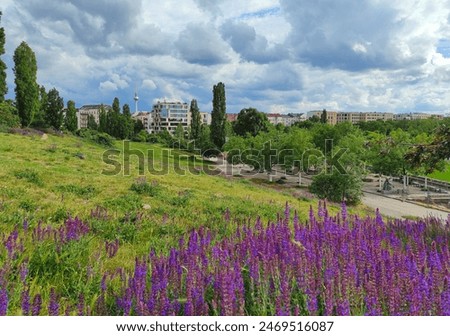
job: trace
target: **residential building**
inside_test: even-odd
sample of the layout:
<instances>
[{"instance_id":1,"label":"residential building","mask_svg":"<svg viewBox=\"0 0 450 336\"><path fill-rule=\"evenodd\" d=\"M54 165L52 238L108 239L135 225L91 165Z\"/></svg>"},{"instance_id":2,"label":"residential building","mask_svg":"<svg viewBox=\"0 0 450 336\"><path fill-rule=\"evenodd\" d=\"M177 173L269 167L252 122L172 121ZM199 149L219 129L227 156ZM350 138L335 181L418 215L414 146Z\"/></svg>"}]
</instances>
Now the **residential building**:
<instances>
[{"instance_id":1,"label":"residential building","mask_svg":"<svg viewBox=\"0 0 450 336\"><path fill-rule=\"evenodd\" d=\"M200 112L201 120L202 124L209 125L211 125L211 113L205 112Z\"/></svg>"},{"instance_id":2,"label":"residential building","mask_svg":"<svg viewBox=\"0 0 450 336\"><path fill-rule=\"evenodd\" d=\"M338 121L338 112L334 111L327 111L329 110L326 111L327 117L327 123L333 125L335 125ZM309 119L315 116L319 118L321 118L322 114L323 114L323 110L312 110L314 111L309 111L307 114L307 118Z\"/></svg>"},{"instance_id":3,"label":"residential building","mask_svg":"<svg viewBox=\"0 0 450 336\"><path fill-rule=\"evenodd\" d=\"M93 116L96 123L99 124L99 120L101 108L103 107L105 111L105 112L109 112L109 110L113 108L109 105L98 105L85 105L80 108L77 110L77 114L78 128L87 128L89 115Z\"/></svg>"},{"instance_id":4,"label":"residential building","mask_svg":"<svg viewBox=\"0 0 450 336\"><path fill-rule=\"evenodd\" d=\"M153 114L150 112L146 111L142 111L137 113L132 114L132 119L141 121L144 127L144 129L148 131L150 127L150 126L153 122Z\"/></svg>"},{"instance_id":5,"label":"residential building","mask_svg":"<svg viewBox=\"0 0 450 336\"><path fill-rule=\"evenodd\" d=\"M442 119L445 117L441 114L437 114L419 113L415 112L413 113L406 113L396 114L394 117L395 120L421 120L433 118L436 119Z\"/></svg>"},{"instance_id":6,"label":"residential building","mask_svg":"<svg viewBox=\"0 0 450 336\"><path fill-rule=\"evenodd\" d=\"M302 113L290 113L286 114L276 113L269 113L265 115L267 116L269 122L274 125L281 124L285 126L291 126L295 123L297 122L304 121L306 116Z\"/></svg>"},{"instance_id":7,"label":"residential building","mask_svg":"<svg viewBox=\"0 0 450 336\"><path fill-rule=\"evenodd\" d=\"M148 126L149 133L157 133L166 130L173 134L180 123L186 132L187 132L191 122L191 115L189 110L189 106L187 103L176 101L165 101L159 101L155 104L153 106L151 122L149 122L149 128Z\"/></svg>"},{"instance_id":8,"label":"residential building","mask_svg":"<svg viewBox=\"0 0 450 336\"><path fill-rule=\"evenodd\" d=\"M237 120L238 113L237 115L236 113L231 114L233 113L228 113L227 112L226 117L229 122L233 122Z\"/></svg>"}]
</instances>

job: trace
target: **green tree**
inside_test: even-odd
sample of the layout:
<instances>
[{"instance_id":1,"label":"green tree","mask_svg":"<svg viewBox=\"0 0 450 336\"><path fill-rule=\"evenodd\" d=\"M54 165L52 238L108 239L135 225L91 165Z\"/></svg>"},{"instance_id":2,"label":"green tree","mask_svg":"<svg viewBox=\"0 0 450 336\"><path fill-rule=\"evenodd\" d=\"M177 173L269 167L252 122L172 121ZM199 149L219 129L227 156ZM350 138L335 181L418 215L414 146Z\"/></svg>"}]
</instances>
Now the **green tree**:
<instances>
[{"instance_id":1,"label":"green tree","mask_svg":"<svg viewBox=\"0 0 450 336\"><path fill-rule=\"evenodd\" d=\"M215 147L211 139L211 130L209 125L203 124L201 126L200 133L199 137L195 144L196 148L200 150L201 155L203 155L211 150Z\"/></svg>"},{"instance_id":2,"label":"green tree","mask_svg":"<svg viewBox=\"0 0 450 336\"><path fill-rule=\"evenodd\" d=\"M122 110L124 115L128 117L131 117L131 113L130 106L128 104L124 104Z\"/></svg>"},{"instance_id":3,"label":"green tree","mask_svg":"<svg viewBox=\"0 0 450 336\"><path fill-rule=\"evenodd\" d=\"M67 106L64 123L67 130L71 132L75 132L76 131L78 127L77 118L77 113L75 105L75 103L72 99L67 102Z\"/></svg>"},{"instance_id":4,"label":"green tree","mask_svg":"<svg viewBox=\"0 0 450 336\"><path fill-rule=\"evenodd\" d=\"M128 104L124 104L122 109L123 115L123 119L125 124L124 133L124 138L128 139L132 139L135 133L134 132L134 122L131 117L131 112L130 107Z\"/></svg>"},{"instance_id":5,"label":"green tree","mask_svg":"<svg viewBox=\"0 0 450 336\"><path fill-rule=\"evenodd\" d=\"M199 138L200 134L201 126L201 117L196 98L192 100L190 105L191 121L190 137L195 140Z\"/></svg>"},{"instance_id":6,"label":"green tree","mask_svg":"<svg viewBox=\"0 0 450 336\"><path fill-rule=\"evenodd\" d=\"M35 115L39 108L39 87L37 83L37 64L35 54L26 42L22 42L16 49L14 53L14 63L15 85L16 101L18 112L22 126L28 127L32 122Z\"/></svg>"},{"instance_id":7,"label":"green tree","mask_svg":"<svg viewBox=\"0 0 450 336\"><path fill-rule=\"evenodd\" d=\"M64 105L64 101L62 97L61 98L58 91L55 87L48 92L48 100L46 110L45 119L47 124L55 129L59 130L63 124L64 118L64 110L63 112Z\"/></svg>"},{"instance_id":8,"label":"green tree","mask_svg":"<svg viewBox=\"0 0 450 336\"><path fill-rule=\"evenodd\" d=\"M32 126L37 127L39 127L44 128L49 126L46 122L46 111L48 104L48 95L46 90L44 86L39 86L39 107L33 119Z\"/></svg>"},{"instance_id":9,"label":"green tree","mask_svg":"<svg viewBox=\"0 0 450 336\"><path fill-rule=\"evenodd\" d=\"M233 129L236 135L243 136L249 135L254 136L258 135L260 132L267 131L269 122L266 115L254 108L249 107L241 110L238 115L235 123Z\"/></svg>"},{"instance_id":10,"label":"green tree","mask_svg":"<svg viewBox=\"0 0 450 336\"><path fill-rule=\"evenodd\" d=\"M450 124L442 124L436 131L434 138L431 142L427 143L422 142L409 149L407 153L405 153L405 158L409 164L416 168L422 167L427 173L431 173L436 169L440 170L444 167L443 162L450 158Z\"/></svg>"},{"instance_id":11,"label":"green tree","mask_svg":"<svg viewBox=\"0 0 450 336\"><path fill-rule=\"evenodd\" d=\"M326 124L327 122L327 113L326 109L323 109L322 113L321 114L320 121L321 123Z\"/></svg>"},{"instance_id":12,"label":"green tree","mask_svg":"<svg viewBox=\"0 0 450 336\"><path fill-rule=\"evenodd\" d=\"M90 129L94 130L98 130L98 125L96 121L94 116L91 114L89 114L88 117L87 124L87 128Z\"/></svg>"},{"instance_id":13,"label":"green tree","mask_svg":"<svg viewBox=\"0 0 450 336\"><path fill-rule=\"evenodd\" d=\"M2 102L0 102L0 126L3 125L7 127L8 128L15 127L19 127L20 125L20 120L17 114L17 110L13 104L12 101L6 100Z\"/></svg>"},{"instance_id":14,"label":"green tree","mask_svg":"<svg viewBox=\"0 0 450 336\"><path fill-rule=\"evenodd\" d=\"M116 96L113 101L112 108L113 112L117 114L120 114L121 110L120 112L120 103L118 98Z\"/></svg>"},{"instance_id":15,"label":"green tree","mask_svg":"<svg viewBox=\"0 0 450 336\"><path fill-rule=\"evenodd\" d=\"M213 105L211 127L211 138L212 142L217 148L221 149L225 143L226 139L226 132L225 128L226 116L226 106L225 89L225 85L221 82L217 83L219 84L213 86Z\"/></svg>"},{"instance_id":16,"label":"green tree","mask_svg":"<svg viewBox=\"0 0 450 336\"><path fill-rule=\"evenodd\" d=\"M108 121L107 112L103 104L101 104L99 111L99 131L104 133L108 133L109 135L108 128Z\"/></svg>"},{"instance_id":17,"label":"green tree","mask_svg":"<svg viewBox=\"0 0 450 336\"><path fill-rule=\"evenodd\" d=\"M4 102L5 98L6 93L7 94L8 90L6 78L6 71L7 67L3 60L1 58L2 56L5 52L5 31L3 27L0 27L0 103ZM1 22L2 13L0 10L0 24Z\"/></svg>"},{"instance_id":18,"label":"green tree","mask_svg":"<svg viewBox=\"0 0 450 336\"><path fill-rule=\"evenodd\" d=\"M135 135L140 133L140 132L144 130L145 132L145 128L143 122L139 119L138 119L134 121L134 131L133 131Z\"/></svg>"}]
</instances>

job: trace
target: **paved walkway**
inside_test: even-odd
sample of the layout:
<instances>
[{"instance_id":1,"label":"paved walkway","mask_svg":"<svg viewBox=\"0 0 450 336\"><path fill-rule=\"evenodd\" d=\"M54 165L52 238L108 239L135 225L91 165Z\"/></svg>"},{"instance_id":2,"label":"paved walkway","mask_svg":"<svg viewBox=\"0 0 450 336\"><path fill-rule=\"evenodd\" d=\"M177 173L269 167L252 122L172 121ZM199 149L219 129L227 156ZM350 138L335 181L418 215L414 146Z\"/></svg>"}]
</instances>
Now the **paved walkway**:
<instances>
[{"instance_id":1,"label":"paved walkway","mask_svg":"<svg viewBox=\"0 0 450 336\"><path fill-rule=\"evenodd\" d=\"M375 210L378 208L381 214L387 216L397 218L401 218L406 216L425 217L431 216L444 219L448 218L449 213L447 212L433 209L423 206L407 202L402 202L397 195L385 196L376 193L379 183L377 182L372 182L364 185L362 202L367 206ZM250 168L244 165L239 165L231 166L222 161L217 162L217 167L230 175L236 174L240 174L247 177L250 177L246 174ZM298 176L286 176L286 186L294 186L298 185ZM261 173L255 174L253 173L249 175L254 178L268 179L267 173ZM311 178L307 176L302 176L302 185L309 185L311 182ZM274 181L281 176L279 175L274 177Z\"/></svg>"},{"instance_id":2,"label":"paved walkway","mask_svg":"<svg viewBox=\"0 0 450 336\"><path fill-rule=\"evenodd\" d=\"M407 216L426 217L431 216L446 219L449 213L442 211L428 208L418 205L402 201L392 198L374 194L369 193L365 193L362 200L364 204L374 209L378 208L381 214L397 218L402 218L403 216Z\"/></svg>"}]
</instances>

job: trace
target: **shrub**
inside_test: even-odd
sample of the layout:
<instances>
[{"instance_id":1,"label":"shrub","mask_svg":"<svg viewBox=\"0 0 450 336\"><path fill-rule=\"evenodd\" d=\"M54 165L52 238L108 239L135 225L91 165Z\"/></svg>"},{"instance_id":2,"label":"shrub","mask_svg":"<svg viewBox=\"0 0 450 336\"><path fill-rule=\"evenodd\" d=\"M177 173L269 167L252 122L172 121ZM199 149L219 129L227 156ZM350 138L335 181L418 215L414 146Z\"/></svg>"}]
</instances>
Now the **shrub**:
<instances>
[{"instance_id":1,"label":"shrub","mask_svg":"<svg viewBox=\"0 0 450 336\"><path fill-rule=\"evenodd\" d=\"M95 130L89 129L80 129L76 131L76 135L83 138L87 139L103 146L109 147L113 147L114 145L114 138L109 135L105 133L99 132Z\"/></svg>"},{"instance_id":2,"label":"shrub","mask_svg":"<svg viewBox=\"0 0 450 336\"><path fill-rule=\"evenodd\" d=\"M322 174L314 176L312 183L310 186L310 191L315 194L320 198L329 200L335 202L345 201L349 204L358 204L362 196L361 185L361 179L358 175L350 174L342 174L335 170L332 174Z\"/></svg>"}]
</instances>

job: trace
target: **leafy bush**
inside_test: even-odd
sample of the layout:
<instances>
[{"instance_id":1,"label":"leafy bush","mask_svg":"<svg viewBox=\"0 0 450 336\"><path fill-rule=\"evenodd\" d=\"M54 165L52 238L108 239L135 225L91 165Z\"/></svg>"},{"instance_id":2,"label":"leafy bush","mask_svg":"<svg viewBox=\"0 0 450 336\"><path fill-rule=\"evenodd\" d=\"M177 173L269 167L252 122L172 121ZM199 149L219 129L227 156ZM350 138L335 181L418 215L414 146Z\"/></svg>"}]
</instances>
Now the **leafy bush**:
<instances>
[{"instance_id":1,"label":"leafy bush","mask_svg":"<svg viewBox=\"0 0 450 336\"><path fill-rule=\"evenodd\" d=\"M342 174L335 170L332 174L321 174L313 177L312 183L309 190L320 198L329 200L335 202L345 201L349 204L355 204L359 203L362 195L361 186L361 179L358 175L350 174Z\"/></svg>"},{"instance_id":2,"label":"leafy bush","mask_svg":"<svg viewBox=\"0 0 450 336\"><path fill-rule=\"evenodd\" d=\"M113 147L114 145L114 138L109 135L105 133L99 132L95 130L89 129L80 129L76 131L76 135L80 137L84 138L99 144L103 146L109 147Z\"/></svg>"},{"instance_id":3,"label":"leafy bush","mask_svg":"<svg viewBox=\"0 0 450 336\"><path fill-rule=\"evenodd\" d=\"M147 142L149 137L148 131L142 130L134 136L132 140L136 142Z\"/></svg>"},{"instance_id":4,"label":"leafy bush","mask_svg":"<svg viewBox=\"0 0 450 336\"><path fill-rule=\"evenodd\" d=\"M17 114L16 108L10 103L8 102L1 102L0 105L0 125L2 130L6 130L10 128L20 127L20 120Z\"/></svg>"}]
</instances>

